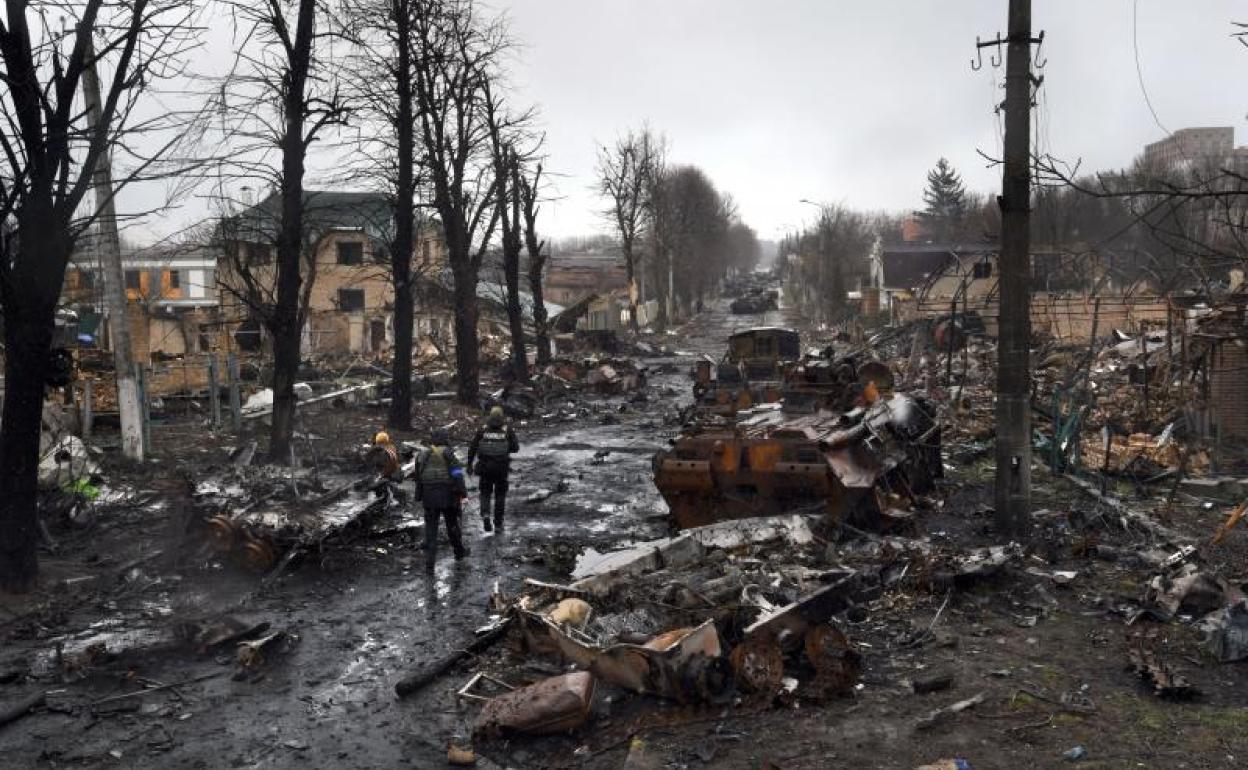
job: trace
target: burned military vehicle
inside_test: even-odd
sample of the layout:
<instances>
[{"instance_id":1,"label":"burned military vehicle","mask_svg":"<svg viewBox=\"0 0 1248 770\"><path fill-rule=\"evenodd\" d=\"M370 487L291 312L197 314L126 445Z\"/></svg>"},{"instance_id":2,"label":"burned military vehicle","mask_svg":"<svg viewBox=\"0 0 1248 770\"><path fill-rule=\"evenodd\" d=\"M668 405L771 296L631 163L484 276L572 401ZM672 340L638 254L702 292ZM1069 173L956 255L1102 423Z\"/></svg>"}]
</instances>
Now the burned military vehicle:
<instances>
[{"instance_id":1,"label":"burned military vehicle","mask_svg":"<svg viewBox=\"0 0 1248 770\"><path fill-rule=\"evenodd\" d=\"M779 404L759 407L733 424L694 424L675 440L671 449L658 452L654 461L655 483L670 509L674 529L685 529L723 520L782 514L795 511L822 512L831 522L845 521L859 527L877 529L904 526L916 497L930 490L942 471L939 426L930 407L920 396L866 392L872 403L839 414L825 410L807 414L786 413Z\"/></svg>"}]
</instances>

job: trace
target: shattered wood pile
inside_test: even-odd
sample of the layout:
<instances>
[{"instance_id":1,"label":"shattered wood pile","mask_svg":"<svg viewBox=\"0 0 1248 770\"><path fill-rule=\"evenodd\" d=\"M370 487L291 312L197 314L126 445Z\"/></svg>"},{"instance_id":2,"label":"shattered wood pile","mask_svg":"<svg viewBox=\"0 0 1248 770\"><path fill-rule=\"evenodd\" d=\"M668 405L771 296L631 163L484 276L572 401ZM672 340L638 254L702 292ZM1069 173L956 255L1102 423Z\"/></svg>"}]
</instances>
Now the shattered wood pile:
<instances>
[{"instance_id":1,"label":"shattered wood pile","mask_svg":"<svg viewBox=\"0 0 1248 770\"><path fill-rule=\"evenodd\" d=\"M735 425L693 425L677 438L673 447L655 456L655 482L670 509L675 528L688 528L722 520L781 514L797 509L820 510L830 519L878 529L887 521L904 522L910 509L942 473L939 426L926 401L907 394L880 395L870 406L842 414L822 412L794 417L773 406L742 414Z\"/></svg>"},{"instance_id":2,"label":"shattered wood pile","mask_svg":"<svg viewBox=\"0 0 1248 770\"><path fill-rule=\"evenodd\" d=\"M549 365L536 379L536 388L546 394L554 394L584 391L607 395L615 395L633 392L645 386L647 373L646 368L638 365L634 360L621 358L580 359L561 359Z\"/></svg>"}]
</instances>

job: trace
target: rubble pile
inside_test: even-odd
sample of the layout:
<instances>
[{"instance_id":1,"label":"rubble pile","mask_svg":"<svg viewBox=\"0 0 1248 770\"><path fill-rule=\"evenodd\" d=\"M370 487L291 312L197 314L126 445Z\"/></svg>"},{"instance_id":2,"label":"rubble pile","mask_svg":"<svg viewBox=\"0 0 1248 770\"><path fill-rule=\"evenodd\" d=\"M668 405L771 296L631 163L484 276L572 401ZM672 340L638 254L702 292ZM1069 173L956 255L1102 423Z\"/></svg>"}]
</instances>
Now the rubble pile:
<instances>
[{"instance_id":1,"label":"rubble pile","mask_svg":"<svg viewBox=\"0 0 1248 770\"><path fill-rule=\"evenodd\" d=\"M776 701L820 700L851 694L861 674L861 655L832 618L872 592L871 581L852 570L825 566L826 549L816 539L806 518L795 516L723 522L607 554L588 553L577 566L575 582L563 586L529 580L519 597L494 596L493 605L498 612L488 629L507 624L513 645L492 657L459 692L462 697L484 679L503 683L510 691L486 700L475 725L479 737L567 732L579 729L600 709L600 701L615 691L652 696L682 704L725 704L741 698L766 706ZM517 671L532 659L573 664L575 672L524 683L506 683L507 671Z\"/></svg>"}]
</instances>

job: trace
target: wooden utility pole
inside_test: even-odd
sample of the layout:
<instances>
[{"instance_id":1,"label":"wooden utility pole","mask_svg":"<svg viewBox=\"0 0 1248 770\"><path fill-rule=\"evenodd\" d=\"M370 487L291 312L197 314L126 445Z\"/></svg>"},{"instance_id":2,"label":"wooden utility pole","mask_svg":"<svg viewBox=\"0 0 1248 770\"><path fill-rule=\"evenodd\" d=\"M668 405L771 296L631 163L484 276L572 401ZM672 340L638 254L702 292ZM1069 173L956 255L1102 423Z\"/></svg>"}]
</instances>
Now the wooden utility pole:
<instances>
[{"instance_id":1,"label":"wooden utility pole","mask_svg":"<svg viewBox=\"0 0 1248 770\"><path fill-rule=\"evenodd\" d=\"M127 301L112 183L110 152L106 149L98 160L93 175L93 189L98 211L98 250L102 271L105 301L108 315L110 340L113 352L117 402L120 415L122 452L130 460L143 460L145 453L143 419L138 382L136 378L127 319ZM94 133L103 121L100 86L91 34L86 34L85 68L83 72L83 91L89 130Z\"/></svg>"},{"instance_id":2,"label":"wooden utility pole","mask_svg":"<svg viewBox=\"0 0 1248 770\"><path fill-rule=\"evenodd\" d=\"M999 324L996 419L997 427L996 452L995 523L999 534L1015 537L1027 531L1030 517L1031 449L1030 390L1030 257L1029 253L1031 57L1031 0L1009 0L1003 182L1001 199L1002 229L999 265Z\"/></svg>"}]
</instances>

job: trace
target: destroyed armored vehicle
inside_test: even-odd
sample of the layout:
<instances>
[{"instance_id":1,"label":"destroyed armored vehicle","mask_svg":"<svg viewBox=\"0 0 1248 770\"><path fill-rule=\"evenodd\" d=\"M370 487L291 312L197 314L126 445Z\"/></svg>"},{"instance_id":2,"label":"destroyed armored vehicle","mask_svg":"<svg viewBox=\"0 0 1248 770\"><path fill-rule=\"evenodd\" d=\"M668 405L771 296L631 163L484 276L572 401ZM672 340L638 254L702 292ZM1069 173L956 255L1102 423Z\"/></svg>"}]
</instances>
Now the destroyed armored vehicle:
<instances>
[{"instance_id":1,"label":"destroyed armored vehicle","mask_svg":"<svg viewBox=\"0 0 1248 770\"><path fill-rule=\"evenodd\" d=\"M190 533L224 557L253 572L278 572L301 555L324 555L321 548L328 543L347 541L402 511L391 491L371 473L355 478L341 478L329 485L307 469L249 467L249 461L256 448L254 443L240 452L233 467L197 482L191 496L194 514ZM415 463L410 460L402 466L403 476L409 475ZM408 528L407 522L396 522L395 530ZM404 446L405 453L411 454L410 446Z\"/></svg>"},{"instance_id":2,"label":"destroyed armored vehicle","mask_svg":"<svg viewBox=\"0 0 1248 770\"><path fill-rule=\"evenodd\" d=\"M716 415L729 417L757 405L783 402L786 412L812 412L822 408L841 413L857 405L869 382L874 382L878 393L892 390L893 378L887 366L875 361L860 362L857 357L835 358L831 348L816 356L802 357L799 333L793 330L771 327L761 327L740 332L730 337L726 357L718 363L706 356L694 366L694 416Z\"/></svg>"},{"instance_id":3,"label":"destroyed armored vehicle","mask_svg":"<svg viewBox=\"0 0 1248 770\"><path fill-rule=\"evenodd\" d=\"M797 510L822 511L830 521L846 520L856 526L880 529L908 518L901 508L926 491L941 474L940 431L930 406L920 397L904 394L883 394L867 406L841 414L825 411L796 416L783 412L777 404L762 407L733 425L694 425L654 458L655 484L670 508L674 529L685 529L724 520L783 514Z\"/></svg>"},{"instance_id":4,"label":"destroyed armored vehicle","mask_svg":"<svg viewBox=\"0 0 1248 770\"><path fill-rule=\"evenodd\" d=\"M707 356L695 364L693 389L697 413L706 414L733 415L756 404L775 403L782 398L781 382L787 363L795 361L801 356L800 335L795 330L773 327L761 327L736 333L729 338L728 350L723 360L717 363Z\"/></svg>"},{"instance_id":5,"label":"destroyed armored vehicle","mask_svg":"<svg viewBox=\"0 0 1248 770\"><path fill-rule=\"evenodd\" d=\"M779 292L774 289L753 291L736 299L730 304L730 311L735 314L759 314L778 309Z\"/></svg>"}]
</instances>

